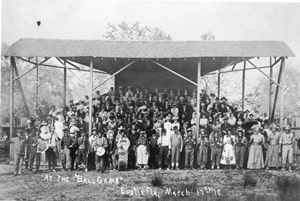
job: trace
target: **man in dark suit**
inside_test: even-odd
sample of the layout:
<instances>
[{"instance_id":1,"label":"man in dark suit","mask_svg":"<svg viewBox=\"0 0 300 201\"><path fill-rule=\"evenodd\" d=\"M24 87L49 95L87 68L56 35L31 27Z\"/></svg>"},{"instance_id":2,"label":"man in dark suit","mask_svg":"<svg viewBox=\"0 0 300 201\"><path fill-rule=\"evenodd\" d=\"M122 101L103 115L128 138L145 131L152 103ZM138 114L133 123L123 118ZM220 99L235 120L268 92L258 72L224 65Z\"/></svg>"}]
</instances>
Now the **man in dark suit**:
<instances>
[{"instance_id":1,"label":"man in dark suit","mask_svg":"<svg viewBox=\"0 0 300 201\"><path fill-rule=\"evenodd\" d=\"M82 128L85 133L88 131L88 127L89 125L84 121L82 116L79 116L79 121L77 123L77 125L76 125L79 130Z\"/></svg>"},{"instance_id":2,"label":"man in dark suit","mask_svg":"<svg viewBox=\"0 0 300 201\"><path fill-rule=\"evenodd\" d=\"M180 104L179 109L179 117L181 118L183 113L184 114L185 114L186 117L189 122L192 118L192 115L194 111L194 110L191 106L186 103L188 102L182 102L184 103Z\"/></svg>"}]
</instances>

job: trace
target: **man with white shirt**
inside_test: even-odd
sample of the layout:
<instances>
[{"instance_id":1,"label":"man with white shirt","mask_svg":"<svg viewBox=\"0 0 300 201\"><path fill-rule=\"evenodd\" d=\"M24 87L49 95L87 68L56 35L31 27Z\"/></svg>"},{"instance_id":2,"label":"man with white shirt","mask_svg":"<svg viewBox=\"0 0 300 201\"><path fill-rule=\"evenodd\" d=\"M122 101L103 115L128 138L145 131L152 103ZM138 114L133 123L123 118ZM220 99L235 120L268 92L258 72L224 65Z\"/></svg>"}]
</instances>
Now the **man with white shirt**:
<instances>
[{"instance_id":1,"label":"man with white shirt","mask_svg":"<svg viewBox=\"0 0 300 201\"><path fill-rule=\"evenodd\" d=\"M159 170L162 170L163 166L167 167L167 170L169 170L168 165L169 165L169 161L168 157L170 156L171 150L171 145L170 136L166 131L166 129L162 129L161 133L162 133L160 137L159 137L157 141L159 146L159 159L158 163L159 167Z\"/></svg>"}]
</instances>

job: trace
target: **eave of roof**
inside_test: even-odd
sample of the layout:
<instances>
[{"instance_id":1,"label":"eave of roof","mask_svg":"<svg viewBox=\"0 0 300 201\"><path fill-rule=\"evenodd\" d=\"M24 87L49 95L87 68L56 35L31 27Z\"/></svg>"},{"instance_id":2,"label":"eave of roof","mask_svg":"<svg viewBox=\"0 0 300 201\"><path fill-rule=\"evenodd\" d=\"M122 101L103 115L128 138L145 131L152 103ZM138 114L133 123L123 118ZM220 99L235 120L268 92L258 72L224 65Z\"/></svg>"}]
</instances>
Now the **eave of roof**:
<instances>
[{"instance_id":1,"label":"eave of roof","mask_svg":"<svg viewBox=\"0 0 300 201\"><path fill-rule=\"evenodd\" d=\"M36 39L24 38L26 39L21 39L10 46L7 51L2 52L2 56L44 57L91 57L116 58L186 58L209 57L294 57L295 55L285 42L281 41L114 41L92 40L74 40L52 39Z\"/></svg>"}]
</instances>

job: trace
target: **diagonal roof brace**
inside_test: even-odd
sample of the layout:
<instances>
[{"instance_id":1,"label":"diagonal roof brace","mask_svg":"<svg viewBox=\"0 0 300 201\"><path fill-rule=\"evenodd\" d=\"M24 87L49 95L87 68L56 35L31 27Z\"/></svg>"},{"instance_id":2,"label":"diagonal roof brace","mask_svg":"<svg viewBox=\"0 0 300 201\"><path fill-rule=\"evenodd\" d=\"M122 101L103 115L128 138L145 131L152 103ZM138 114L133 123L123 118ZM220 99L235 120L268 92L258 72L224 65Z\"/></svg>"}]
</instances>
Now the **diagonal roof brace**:
<instances>
[{"instance_id":1,"label":"diagonal roof brace","mask_svg":"<svg viewBox=\"0 0 300 201\"><path fill-rule=\"evenodd\" d=\"M151 59L146 59L148 60L164 69L182 78L183 79L184 79L189 82L197 86L197 85L198 84L193 81L185 77L174 71L159 63L154 61Z\"/></svg>"},{"instance_id":2,"label":"diagonal roof brace","mask_svg":"<svg viewBox=\"0 0 300 201\"><path fill-rule=\"evenodd\" d=\"M41 62L37 64L32 68L26 72L13 79L13 81L14 81L22 77L30 72L35 69L39 66L44 63L52 57L49 57L47 58Z\"/></svg>"},{"instance_id":3,"label":"diagonal roof brace","mask_svg":"<svg viewBox=\"0 0 300 201\"><path fill-rule=\"evenodd\" d=\"M247 59L246 61L256 68L258 70L270 80L274 83L281 88L283 87L275 81L275 80L270 77L259 68L257 66Z\"/></svg>"}]
</instances>

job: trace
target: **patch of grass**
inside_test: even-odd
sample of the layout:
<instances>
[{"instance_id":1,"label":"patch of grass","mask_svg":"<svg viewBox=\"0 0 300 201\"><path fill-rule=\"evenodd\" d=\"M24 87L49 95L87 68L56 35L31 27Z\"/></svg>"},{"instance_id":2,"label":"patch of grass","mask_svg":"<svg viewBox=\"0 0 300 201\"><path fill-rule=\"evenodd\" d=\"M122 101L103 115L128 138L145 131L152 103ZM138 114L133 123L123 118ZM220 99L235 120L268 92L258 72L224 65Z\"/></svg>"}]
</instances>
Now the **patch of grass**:
<instances>
[{"instance_id":1,"label":"patch of grass","mask_svg":"<svg viewBox=\"0 0 300 201\"><path fill-rule=\"evenodd\" d=\"M153 186L162 186L163 182L163 176L159 173L154 173L154 174L151 179L151 182Z\"/></svg>"},{"instance_id":2,"label":"patch of grass","mask_svg":"<svg viewBox=\"0 0 300 201\"><path fill-rule=\"evenodd\" d=\"M257 195L253 193L252 194L248 194L247 197L247 201L272 201L276 200L276 198L272 196L266 195Z\"/></svg>"},{"instance_id":3,"label":"patch of grass","mask_svg":"<svg viewBox=\"0 0 300 201\"><path fill-rule=\"evenodd\" d=\"M277 177L277 179L276 183L279 190L279 197L281 201L292 201L299 200L300 196L300 180L295 180L295 179L284 176L280 177Z\"/></svg>"},{"instance_id":4,"label":"patch of grass","mask_svg":"<svg viewBox=\"0 0 300 201\"><path fill-rule=\"evenodd\" d=\"M197 186L197 182L192 182L194 183L181 183L175 188L180 191L184 191L185 192L186 190L190 192L196 192Z\"/></svg>"},{"instance_id":5,"label":"patch of grass","mask_svg":"<svg viewBox=\"0 0 300 201\"><path fill-rule=\"evenodd\" d=\"M245 174L244 177L244 188L247 186L251 186L255 187L257 183L257 179L253 176L249 174Z\"/></svg>"}]
</instances>

